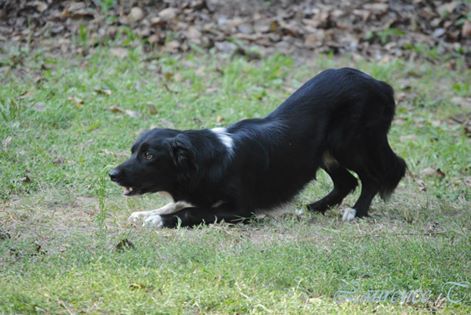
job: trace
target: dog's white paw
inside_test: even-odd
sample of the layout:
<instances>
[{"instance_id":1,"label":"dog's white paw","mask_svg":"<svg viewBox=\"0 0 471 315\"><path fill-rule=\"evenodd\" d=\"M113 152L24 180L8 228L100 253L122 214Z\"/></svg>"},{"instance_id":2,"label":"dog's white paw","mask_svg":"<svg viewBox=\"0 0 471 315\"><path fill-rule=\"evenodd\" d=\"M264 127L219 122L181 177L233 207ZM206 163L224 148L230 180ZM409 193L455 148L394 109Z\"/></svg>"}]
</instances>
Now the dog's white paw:
<instances>
[{"instance_id":1,"label":"dog's white paw","mask_svg":"<svg viewBox=\"0 0 471 315\"><path fill-rule=\"evenodd\" d=\"M349 208L349 207L343 210L342 220L346 222L352 221L355 218L356 214L357 211L353 208Z\"/></svg>"},{"instance_id":2,"label":"dog's white paw","mask_svg":"<svg viewBox=\"0 0 471 315\"><path fill-rule=\"evenodd\" d=\"M146 218L146 212L141 211L139 212L133 212L128 218L128 223L135 225L139 223L145 216Z\"/></svg>"},{"instance_id":3,"label":"dog's white paw","mask_svg":"<svg viewBox=\"0 0 471 315\"><path fill-rule=\"evenodd\" d=\"M161 216L159 215L151 215L144 220L143 226L149 228L159 228L163 227L163 221Z\"/></svg>"}]
</instances>

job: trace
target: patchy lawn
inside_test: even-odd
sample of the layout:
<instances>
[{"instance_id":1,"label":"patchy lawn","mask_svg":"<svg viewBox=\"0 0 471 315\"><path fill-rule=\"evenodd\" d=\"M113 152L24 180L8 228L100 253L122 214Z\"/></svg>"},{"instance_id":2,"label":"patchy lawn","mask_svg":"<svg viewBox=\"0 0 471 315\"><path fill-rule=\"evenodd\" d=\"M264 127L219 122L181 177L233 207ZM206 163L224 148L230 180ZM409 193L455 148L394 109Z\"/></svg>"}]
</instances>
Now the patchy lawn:
<instances>
[{"instance_id":1,"label":"patchy lawn","mask_svg":"<svg viewBox=\"0 0 471 315\"><path fill-rule=\"evenodd\" d=\"M458 59L455 71L441 65L394 60L378 63L321 57L300 61L280 55L257 61L211 55L151 56L132 50L122 59L103 49L87 57L56 58L40 53L10 55L1 68L0 115L0 312L13 313L45 312L50 313L310 313L419 312L471 313L471 212L471 146L466 122L471 96L471 73ZM156 208L167 201L158 196L124 198L121 189L107 180L106 171L127 157L132 142L141 130L155 126L182 128L200 128L226 125L243 118L258 117L267 114L305 81L322 69L344 65L355 66L395 86L398 103L397 113L390 135L392 147L408 162L409 172L388 204L375 199L370 218L345 224L341 222L337 207L324 216L303 211L303 206L327 193L331 185L324 173L295 200L288 214L276 218L266 217L255 221L250 225L230 226L225 224L189 229L151 231L128 226L125 219L133 211ZM351 205L356 196L345 199L345 205Z\"/></svg>"}]
</instances>

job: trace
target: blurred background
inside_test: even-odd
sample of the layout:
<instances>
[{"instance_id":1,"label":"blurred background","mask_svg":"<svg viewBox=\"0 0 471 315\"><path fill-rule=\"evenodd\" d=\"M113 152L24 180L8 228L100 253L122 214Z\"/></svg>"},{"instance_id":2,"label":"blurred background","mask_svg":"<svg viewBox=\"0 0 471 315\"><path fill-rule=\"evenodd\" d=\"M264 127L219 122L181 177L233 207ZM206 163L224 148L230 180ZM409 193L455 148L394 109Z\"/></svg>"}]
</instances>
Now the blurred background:
<instances>
[{"instance_id":1,"label":"blurred background","mask_svg":"<svg viewBox=\"0 0 471 315\"><path fill-rule=\"evenodd\" d=\"M471 20L469 1L403 0L364 1L360 0L321 1L303 0L241 0L237 1L207 0L158 1L154 0L132 1L112 0L66 1L44 0L33 1L20 0L16 1L0 1L0 38L2 50L40 48L44 50L63 53L72 52L87 54L96 47L104 44L114 46L112 53L119 56L126 55L126 48L142 47L145 52L163 52L178 53L193 50L213 50L224 53L245 55L253 60L275 52L293 55L310 55L314 53L339 54L349 53L354 58L361 56L378 60L387 59L393 56L411 60L423 58L433 62L445 53L448 57L448 66L454 68L454 57L465 56L466 64L470 64Z\"/></svg>"}]
</instances>

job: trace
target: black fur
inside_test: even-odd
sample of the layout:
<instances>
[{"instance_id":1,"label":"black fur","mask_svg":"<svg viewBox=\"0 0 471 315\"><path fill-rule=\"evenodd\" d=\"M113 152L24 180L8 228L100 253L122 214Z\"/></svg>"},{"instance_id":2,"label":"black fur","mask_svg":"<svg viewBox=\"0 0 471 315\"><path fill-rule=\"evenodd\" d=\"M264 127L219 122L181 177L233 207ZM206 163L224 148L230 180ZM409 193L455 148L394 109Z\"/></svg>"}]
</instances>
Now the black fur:
<instances>
[{"instance_id":1,"label":"black fur","mask_svg":"<svg viewBox=\"0 0 471 315\"><path fill-rule=\"evenodd\" d=\"M185 201L195 205L170 215L162 215L163 226L174 227L179 220L183 227L220 220L235 222L249 218L256 210L273 208L289 201L315 177L318 168L323 168L332 178L335 187L326 197L309 205L309 209L323 213L330 207L340 203L357 185L357 180L349 171L357 173L362 185L361 195L353 207L358 217L367 216L372 199L378 192L383 199L391 194L405 173L406 163L393 152L388 143L387 136L395 110L393 90L389 85L355 69L344 68L326 70L308 81L266 118L242 120L228 127L227 134L233 142L233 151L229 150L211 129L182 131L167 129L153 129L141 135L134 145L130 159L111 171L110 177L120 185L133 188L132 195L166 190L176 201Z\"/></svg>"}]
</instances>

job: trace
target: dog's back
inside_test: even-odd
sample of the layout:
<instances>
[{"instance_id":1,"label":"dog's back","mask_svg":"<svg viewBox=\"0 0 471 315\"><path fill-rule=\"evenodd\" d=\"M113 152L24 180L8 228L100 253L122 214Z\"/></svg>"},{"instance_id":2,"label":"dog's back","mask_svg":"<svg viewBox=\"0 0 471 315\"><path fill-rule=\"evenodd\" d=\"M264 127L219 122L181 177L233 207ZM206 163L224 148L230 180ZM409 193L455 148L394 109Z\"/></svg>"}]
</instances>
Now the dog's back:
<instances>
[{"instance_id":1,"label":"dog's back","mask_svg":"<svg viewBox=\"0 0 471 315\"><path fill-rule=\"evenodd\" d=\"M387 83L377 80L358 70L350 68L325 70L308 81L267 117L272 118L279 118L284 117L288 119L296 118L299 123L306 123L312 126L312 122L330 127L328 122L322 121L325 115L336 118L331 121L338 127L342 123L352 124L352 123L369 121L380 124L388 130L395 112L394 91Z\"/></svg>"},{"instance_id":2,"label":"dog's back","mask_svg":"<svg viewBox=\"0 0 471 315\"><path fill-rule=\"evenodd\" d=\"M356 180L347 170L357 173L365 189L371 188L370 196L378 193L384 198L391 194L405 173L405 162L394 153L388 144L387 135L395 112L394 91L389 85L355 69L344 68L326 70L307 82L269 115L263 119L242 121L227 129L232 133L241 156L246 155L247 159L241 158L241 164L250 166L246 182L258 207L272 206L296 194L308 182L314 178L318 167L324 168L332 177L342 195L350 192L356 185ZM358 205L360 216L365 215L370 201ZM326 154L330 159L330 165L325 160ZM340 198L334 198L336 204ZM251 160L249 164L243 160Z\"/></svg>"}]
</instances>

